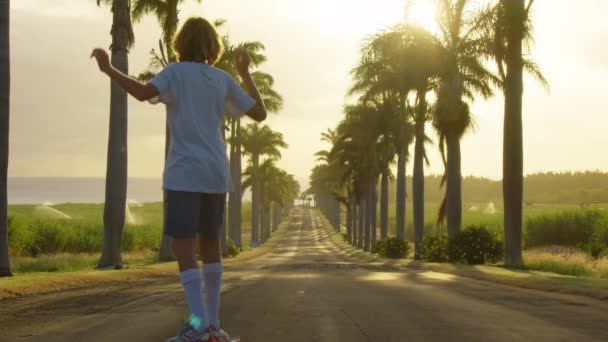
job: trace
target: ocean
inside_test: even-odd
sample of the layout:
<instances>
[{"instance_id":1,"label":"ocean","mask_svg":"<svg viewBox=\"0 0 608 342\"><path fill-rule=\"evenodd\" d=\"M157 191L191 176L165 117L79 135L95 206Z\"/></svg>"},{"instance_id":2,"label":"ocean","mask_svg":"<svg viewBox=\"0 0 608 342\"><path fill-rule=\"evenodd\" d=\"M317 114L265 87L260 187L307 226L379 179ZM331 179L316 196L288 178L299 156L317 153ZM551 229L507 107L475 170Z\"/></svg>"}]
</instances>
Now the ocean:
<instances>
[{"instance_id":1,"label":"ocean","mask_svg":"<svg viewBox=\"0 0 608 342\"><path fill-rule=\"evenodd\" d=\"M49 205L63 203L103 203L105 195L105 178L69 178L8 178L8 204L45 204ZM128 180L128 188L127 199L131 201L142 202L158 202L162 201L162 196L161 179L149 178L132 178Z\"/></svg>"}]
</instances>

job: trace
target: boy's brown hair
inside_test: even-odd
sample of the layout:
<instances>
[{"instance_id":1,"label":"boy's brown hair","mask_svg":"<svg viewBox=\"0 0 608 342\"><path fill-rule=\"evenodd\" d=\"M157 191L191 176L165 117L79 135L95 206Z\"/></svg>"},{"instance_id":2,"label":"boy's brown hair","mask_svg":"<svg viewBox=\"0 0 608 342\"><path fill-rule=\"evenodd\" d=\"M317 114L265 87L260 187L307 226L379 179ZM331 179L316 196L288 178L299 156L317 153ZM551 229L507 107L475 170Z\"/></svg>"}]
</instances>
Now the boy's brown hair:
<instances>
[{"instance_id":1,"label":"boy's brown hair","mask_svg":"<svg viewBox=\"0 0 608 342\"><path fill-rule=\"evenodd\" d=\"M202 62L211 65L215 64L220 58L223 51L223 46L221 38L212 24L205 19L200 17L194 17L187 20L179 32L174 38L173 45L177 57L180 62Z\"/></svg>"}]
</instances>

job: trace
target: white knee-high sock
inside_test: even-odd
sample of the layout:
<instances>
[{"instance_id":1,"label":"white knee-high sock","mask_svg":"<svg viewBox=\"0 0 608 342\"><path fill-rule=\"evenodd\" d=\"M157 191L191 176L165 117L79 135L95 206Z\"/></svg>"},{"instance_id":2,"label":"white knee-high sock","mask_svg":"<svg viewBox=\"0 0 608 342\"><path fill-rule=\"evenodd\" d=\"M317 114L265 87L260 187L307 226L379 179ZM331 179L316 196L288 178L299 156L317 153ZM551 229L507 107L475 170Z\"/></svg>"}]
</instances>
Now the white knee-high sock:
<instances>
[{"instance_id":1,"label":"white knee-high sock","mask_svg":"<svg viewBox=\"0 0 608 342\"><path fill-rule=\"evenodd\" d=\"M201 283L201 271L197 268L186 270L180 273L180 277L184 290L186 299L188 303L191 315L195 317L191 322L196 330L202 331L208 327L208 322L206 318L203 302Z\"/></svg>"},{"instance_id":2,"label":"white knee-high sock","mask_svg":"<svg viewBox=\"0 0 608 342\"><path fill-rule=\"evenodd\" d=\"M222 274L223 268L222 263L216 263L212 264L203 264L203 271L204 275L203 278L205 286L205 305L207 312L209 325L213 325L216 329L220 329L219 315L220 297L222 278Z\"/></svg>"}]
</instances>

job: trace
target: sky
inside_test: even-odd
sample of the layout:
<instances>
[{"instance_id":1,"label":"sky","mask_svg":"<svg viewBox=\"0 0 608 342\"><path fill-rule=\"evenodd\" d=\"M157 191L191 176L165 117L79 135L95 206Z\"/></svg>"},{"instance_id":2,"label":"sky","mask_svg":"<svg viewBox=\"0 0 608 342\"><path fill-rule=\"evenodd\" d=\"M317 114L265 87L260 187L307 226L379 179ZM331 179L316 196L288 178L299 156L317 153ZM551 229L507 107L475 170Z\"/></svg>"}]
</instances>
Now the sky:
<instances>
[{"instance_id":1,"label":"sky","mask_svg":"<svg viewBox=\"0 0 608 342\"><path fill-rule=\"evenodd\" d=\"M88 57L92 48L110 46L111 13L108 7L97 7L94 0L18 0L11 3L11 143L9 177L103 177L105 173L109 107L109 82ZM363 39L368 35L404 19L404 0L363 1L359 0L206 0L199 4L193 0L185 0L179 18L194 16L228 19L228 24L222 33L229 33L233 42L258 40L265 44L268 62L259 68L275 76L277 90L284 96L285 104L282 112L269 115L267 123L274 129L283 133L289 146L279 164L304 183L315 162L312 154L327 147L320 139L321 132L336 125L341 120L343 104L353 100L344 96L351 82L348 71L356 64ZM608 1L592 0L571 1L567 0L539 0L534 3L535 41L529 54L541 67L551 86L550 92L531 79L525 79L524 112L524 170L526 174L544 171L608 170L608 158L604 157L608 144L608 109L606 105L608 70L608 22L604 19L608 10ZM472 105L476 126L462 141L462 174L500 179L502 170L502 145L503 97L499 95L487 101L477 101ZM164 108L129 100L129 177L159 177L163 168ZM136 43L130 54L130 74L137 74L146 68L150 49L156 47L161 32L154 18L149 17L135 25ZM442 173L443 167L436 145L428 145L431 164L426 173ZM429 12L423 6L414 19L431 28Z\"/></svg>"}]
</instances>

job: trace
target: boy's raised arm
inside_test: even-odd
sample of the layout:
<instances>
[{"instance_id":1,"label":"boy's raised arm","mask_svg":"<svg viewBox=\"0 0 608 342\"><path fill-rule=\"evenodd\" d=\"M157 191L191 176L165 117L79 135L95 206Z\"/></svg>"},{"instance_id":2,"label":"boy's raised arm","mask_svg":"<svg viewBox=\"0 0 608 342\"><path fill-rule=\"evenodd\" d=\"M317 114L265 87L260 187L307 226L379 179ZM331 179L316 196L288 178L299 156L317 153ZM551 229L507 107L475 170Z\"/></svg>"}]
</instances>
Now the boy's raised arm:
<instances>
[{"instance_id":1,"label":"boy's raised arm","mask_svg":"<svg viewBox=\"0 0 608 342\"><path fill-rule=\"evenodd\" d=\"M267 111L258 89L253 80L249 71L250 62L250 57L244 49L238 49L236 55L236 65L241 78L243 81L246 93L250 96L257 102L246 114L249 117L258 122L264 121L267 116Z\"/></svg>"},{"instance_id":2,"label":"boy's raised arm","mask_svg":"<svg viewBox=\"0 0 608 342\"><path fill-rule=\"evenodd\" d=\"M147 85L140 82L124 74L112 66L108 55L106 51L102 49L94 49L90 57L95 58L99 67L100 71L108 75L111 79L119 84L122 88L139 101L144 101L149 100L159 95L158 90L153 86L149 84Z\"/></svg>"}]
</instances>

